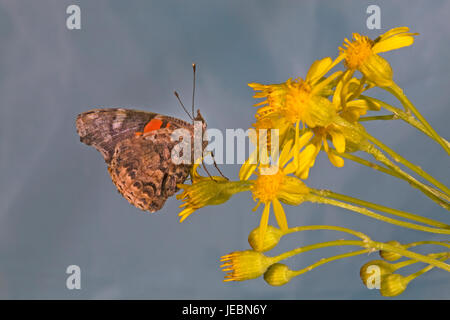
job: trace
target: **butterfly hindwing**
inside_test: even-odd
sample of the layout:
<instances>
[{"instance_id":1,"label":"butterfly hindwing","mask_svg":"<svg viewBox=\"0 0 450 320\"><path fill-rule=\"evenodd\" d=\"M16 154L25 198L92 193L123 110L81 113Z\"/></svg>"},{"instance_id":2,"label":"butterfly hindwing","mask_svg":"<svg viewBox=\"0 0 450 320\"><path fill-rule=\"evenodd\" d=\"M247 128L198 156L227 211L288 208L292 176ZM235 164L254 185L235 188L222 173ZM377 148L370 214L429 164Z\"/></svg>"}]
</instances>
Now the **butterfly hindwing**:
<instances>
[{"instance_id":1,"label":"butterfly hindwing","mask_svg":"<svg viewBox=\"0 0 450 320\"><path fill-rule=\"evenodd\" d=\"M189 175L191 165L187 164L175 164L171 159L171 152L176 142L171 140L172 129L166 128L153 133L147 133L141 136L132 137L119 142L116 147L109 168L110 175L119 192L133 205L143 210L154 212L162 208L167 198L178 192L177 184L183 183Z\"/></svg>"}]
</instances>

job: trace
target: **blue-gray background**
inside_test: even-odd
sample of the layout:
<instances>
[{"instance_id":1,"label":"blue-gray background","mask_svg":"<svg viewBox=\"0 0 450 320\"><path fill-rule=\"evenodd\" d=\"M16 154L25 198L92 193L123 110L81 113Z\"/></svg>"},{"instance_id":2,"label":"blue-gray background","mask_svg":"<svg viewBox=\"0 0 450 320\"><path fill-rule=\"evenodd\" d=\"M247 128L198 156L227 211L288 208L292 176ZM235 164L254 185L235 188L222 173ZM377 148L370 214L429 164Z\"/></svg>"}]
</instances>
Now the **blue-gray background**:
<instances>
[{"instance_id":1,"label":"blue-gray background","mask_svg":"<svg viewBox=\"0 0 450 320\"><path fill-rule=\"evenodd\" d=\"M283 287L270 287L261 279L238 283L223 283L218 257L229 252L249 248L246 240L250 230L259 224L260 212L252 213L253 202L249 194L240 194L224 205L202 209L180 225L177 217L179 202L172 198L158 214L144 214L119 196L110 180L104 161L97 151L80 143L74 125L76 115L93 107L108 106L126 106L186 118L171 92L177 88L187 103L191 94L191 62L198 62L197 105L212 128L247 128L254 119L252 92L246 83L255 81L265 83L283 82L290 77L304 76L312 61L327 56L335 57L344 38L357 31L374 37L392 27L408 26L420 34L412 47L385 54L394 68L394 78L440 134L449 138L448 113L450 78L450 1L444 1L123 1L2 1L0 10L0 298L65 298L248 299L378 299L379 292L365 288L359 278L359 266L378 255L365 255L331 263L305 274ZM350 162L341 169L334 168L322 154L308 181L309 186L325 188L442 220L448 223L448 213L405 184ZM306 204L286 209L290 225L333 224L357 229L380 241L395 239L403 242L446 238L399 228L332 207ZM440 148L426 137L399 122L369 124L367 130L448 184L449 159ZM449 275L439 269L412 282L401 298L450 298ZM286 237L275 253L301 245L341 238L343 234L315 231ZM331 249L304 254L286 262L295 270L344 249ZM74 32L66 29L66 6L77 3L81 7L82 29ZM82 290L66 290L66 267L72 264L80 265L82 273ZM382 30L372 31L366 28L366 8L370 3L381 6ZM222 166L228 175L234 178L239 166ZM422 252L439 248L428 247L418 250Z\"/></svg>"}]
</instances>

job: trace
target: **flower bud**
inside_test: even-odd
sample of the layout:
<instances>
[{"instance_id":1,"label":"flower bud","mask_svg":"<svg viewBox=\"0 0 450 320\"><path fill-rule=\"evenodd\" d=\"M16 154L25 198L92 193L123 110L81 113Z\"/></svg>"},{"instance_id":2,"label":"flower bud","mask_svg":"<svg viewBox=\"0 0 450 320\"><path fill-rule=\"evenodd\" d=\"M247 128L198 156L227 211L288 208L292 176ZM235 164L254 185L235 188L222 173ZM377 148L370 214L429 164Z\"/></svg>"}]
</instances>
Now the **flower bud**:
<instances>
[{"instance_id":1,"label":"flower bud","mask_svg":"<svg viewBox=\"0 0 450 320\"><path fill-rule=\"evenodd\" d=\"M360 270L360 277L362 281L365 286L368 286L368 281L371 281L374 276L380 276L380 280L383 275L391 274L395 271L395 267L391 264L383 260L372 260L363 265ZM379 268L379 274L375 274L372 268Z\"/></svg>"},{"instance_id":2,"label":"flower bud","mask_svg":"<svg viewBox=\"0 0 450 320\"><path fill-rule=\"evenodd\" d=\"M221 261L225 262L221 266L223 272L228 272L225 277L224 281L242 281L257 278L262 275L273 262L273 258L265 256L264 254L251 250L247 250L245 251L236 251L222 257Z\"/></svg>"},{"instance_id":3,"label":"flower bud","mask_svg":"<svg viewBox=\"0 0 450 320\"><path fill-rule=\"evenodd\" d=\"M380 257L388 261L395 261L401 258L403 256L397 253L384 250L380 250L379 253ZM393 240L386 243L386 244L399 248L403 248L402 244L397 241Z\"/></svg>"},{"instance_id":4,"label":"flower bud","mask_svg":"<svg viewBox=\"0 0 450 320\"><path fill-rule=\"evenodd\" d=\"M264 278L266 282L270 285L275 286L281 286L286 284L290 281L293 276L293 271L289 269L289 267L284 264L278 263L276 263L271 266L268 269L264 274Z\"/></svg>"},{"instance_id":5,"label":"flower bud","mask_svg":"<svg viewBox=\"0 0 450 320\"><path fill-rule=\"evenodd\" d=\"M179 184L176 186L184 191L176 196L176 198L185 202L179 207L185 207L179 214L181 222L198 209L205 206L218 205L228 201L235 193L246 191L250 189L251 183L247 181L229 181L222 177L212 177L214 178L196 176L193 180L192 184Z\"/></svg>"},{"instance_id":6,"label":"flower bud","mask_svg":"<svg viewBox=\"0 0 450 320\"><path fill-rule=\"evenodd\" d=\"M260 226L251 231L248 238L248 241L251 247L256 251L261 252L265 252L270 250L276 246L283 235L283 232L279 229L268 224L267 228L262 245L261 247L259 239L260 237Z\"/></svg>"},{"instance_id":7,"label":"flower bud","mask_svg":"<svg viewBox=\"0 0 450 320\"><path fill-rule=\"evenodd\" d=\"M388 274L381 277L381 286L380 291L381 295L388 297L392 297L397 296L404 292L405 289L407 288L408 282L405 277L399 274Z\"/></svg>"}]
</instances>

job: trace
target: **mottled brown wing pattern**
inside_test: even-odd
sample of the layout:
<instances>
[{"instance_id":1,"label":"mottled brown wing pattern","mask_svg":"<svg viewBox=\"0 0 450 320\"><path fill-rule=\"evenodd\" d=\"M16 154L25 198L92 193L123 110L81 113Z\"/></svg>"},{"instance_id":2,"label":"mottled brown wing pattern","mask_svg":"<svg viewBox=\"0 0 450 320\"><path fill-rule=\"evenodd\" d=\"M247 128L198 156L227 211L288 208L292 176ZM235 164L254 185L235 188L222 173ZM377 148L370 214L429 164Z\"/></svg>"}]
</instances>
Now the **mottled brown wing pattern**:
<instances>
[{"instance_id":1,"label":"mottled brown wing pattern","mask_svg":"<svg viewBox=\"0 0 450 320\"><path fill-rule=\"evenodd\" d=\"M104 109L94 109L80 114L77 118L76 123L77 131L80 137L80 141L88 145L91 145L101 152L106 162L110 163L116 145L118 142L134 136L136 131L142 131L146 123L157 116L157 113L153 113L126 109L118 108L108 108Z\"/></svg>"},{"instance_id":2,"label":"mottled brown wing pattern","mask_svg":"<svg viewBox=\"0 0 450 320\"><path fill-rule=\"evenodd\" d=\"M161 129L154 133L147 133L138 137L126 139L117 144L109 169L111 177L118 190L130 203L143 210L154 212L162 208L167 199L178 191L177 184L183 183L188 176L191 165L175 165L171 160L171 151L175 144L170 137L172 129Z\"/></svg>"},{"instance_id":3,"label":"mottled brown wing pattern","mask_svg":"<svg viewBox=\"0 0 450 320\"><path fill-rule=\"evenodd\" d=\"M154 212L162 208L167 198L171 196L178 191L177 184L184 182L188 176L191 166L182 164L176 165L171 161L171 151L177 142L171 140L171 134L175 129L182 128L188 129L193 137L193 127L190 123L174 118L148 112L125 109L108 109L97 109L82 113L76 119L77 131L83 143L94 146L103 156L107 164L110 175L119 192L133 205L143 210ZM170 126L136 136L136 132L142 132L146 124L153 119L159 119Z\"/></svg>"}]
</instances>

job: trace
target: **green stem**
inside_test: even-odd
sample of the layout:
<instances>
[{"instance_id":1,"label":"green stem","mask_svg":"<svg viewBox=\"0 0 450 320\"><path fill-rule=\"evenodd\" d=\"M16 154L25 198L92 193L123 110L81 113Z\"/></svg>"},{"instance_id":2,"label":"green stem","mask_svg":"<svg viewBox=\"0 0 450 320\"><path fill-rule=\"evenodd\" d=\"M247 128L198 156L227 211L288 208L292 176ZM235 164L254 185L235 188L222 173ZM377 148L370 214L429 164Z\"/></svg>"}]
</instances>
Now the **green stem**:
<instances>
[{"instance_id":1,"label":"green stem","mask_svg":"<svg viewBox=\"0 0 450 320\"><path fill-rule=\"evenodd\" d=\"M425 127L427 130L433 137L443 148L450 156L450 148L442 139L426 120L406 96L403 91L398 85L394 83L391 87L385 87L384 89L394 95L402 104L405 108L405 110L411 110L412 112L417 118Z\"/></svg>"},{"instance_id":2,"label":"green stem","mask_svg":"<svg viewBox=\"0 0 450 320\"><path fill-rule=\"evenodd\" d=\"M296 271L292 271L291 275L294 277L298 276L312 270L317 267L324 264L337 260L355 256L370 252L370 249L355 251L343 254L336 255L331 257L322 259L313 264L310 265L302 269ZM400 262L395 264L395 270L397 270L404 267L418 262L417 260L411 259L406 261ZM433 254L428 255L433 258L439 258L443 256L449 255L446 251L445 253Z\"/></svg>"},{"instance_id":3,"label":"green stem","mask_svg":"<svg viewBox=\"0 0 450 320\"><path fill-rule=\"evenodd\" d=\"M310 191L316 195L343 201L359 205L376 210L404 218L439 228L450 229L450 226L444 223L417 215L400 210L380 205L366 201L356 198L333 192L329 190L319 190L310 188Z\"/></svg>"},{"instance_id":4,"label":"green stem","mask_svg":"<svg viewBox=\"0 0 450 320\"><path fill-rule=\"evenodd\" d=\"M406 279L405 279L407 282L408 283L412 280L425 273L429 271L435 267L434 265L429 265L424 268L406 277ZM449 258L448 257L448 256L438 259L441 261L444 261Z\"/></svg>"},{"instance_id":5,"label":"green stem","mask_svg":"<svg viewBox=\"0 0 450 320\"><path fill-rule=\"evenodd\" d=\"M310 225L308 226L302 226L291 228L290 228L284 232L284 235L296 232L306 231L317 230L330 230L343 232L354 235L355 236L361 239L367 241L371 239L366 235L360 232L350 229L343 227L334 226L328 225Z\"/></svg>"},{"instance_id":6,"label":"green stem","mask_svg":"<svg viewBox=\"0 0 450 320\"><path fill-rule=\"evenodd\" d=\"M396 120L399 118L394 115L382 115L378 116L374 116L360 117L358 121L362 122L366 121L383 120Z\"/></svg>"},{"instance_id":7,"label":"green stem","mask_svg":"<svg viewBox=\"0 0 450 320\"><path fill-rule=\"evenodd\" d=\"M426 256L413 252L400 248L395 247L384 243L372 241L344 240L336 240L334 241L324 242L306 246L297 248L279 255L270 258L272 264L283 260L291 257L298 254L316 249L334 246L358 246L362 247L371 251L383 250L392 252L397 253L403 256L435 266L450 272L450 265L427 256Z\"/></svg>"},{"instance_id":8,"label":"green stem","mask_svg":"<svg viewBox=\"0 0 450 320\"><path fill-rule=\"evenodd\" d=\"M361 145L362 150L372 155L375 159L383 164L387 167L403 177L407 181L414 187L416 187L422 191L427 195L431 194L435 197L430 197L443 207L448 210L449 207L450 197L438 190L419 181L401 169L386 157L381 151L371 144ZM436 198L441 200L437 201L435 200Z\"/></svg>"},{"instance_id":9,"label":"green stem","mask_svg":"<svg viewBox=\"0 0 450 320\"><path fill-rule=\"evenodd\" d=\"M433 140L437 142L431 133L426 129L424 125L413 116L409 113L408 113L385 102L372 97L361 95L359 98L363 99L372 103L377 104L389 111L393 113L392 118L395 119L400 119L406 122L428 136ZM441 137L445 144L450 148L450 142L445 139ZM366 119L370 117L365 117ZM364 118L360 118L360 120L362 119Z\"/></svg>"},{"instance_id":10,"label":"green stem","mask_svg":"<svg viewBox=\"0 0 450 320\"><path fill-rule=\"evenodd\" d=\"M436 245L443 246L447 248L450 248L450 244L446 243L447 242L435 241L420 241L416 242L410 243L402 246L405 248L409 248L417 246L429 244L430 245Z\"/></svg>"},{"instance_id":11,"label":"green stem","mask_svg":"<svg viewBox=\"0 0 450 320\"><path fill-rule=\"evenodd\" d=\"M423 178L435 185L449 196L450 196L450 189L419 167L413 164L404 158L388 147L383 143L374 137L367 133L366 132L366 137L371 141L377 146L388 154L396 161L401 163L414 172Z\"/></svg>"},{"instance_id":12,"label":"green stem","mask_svg":"<svg viewBox=\"0 0 450 320\"><path fill-rule=\"evenodd\" d=\"M334 120L335 124L342 127L343 129L351 131L354 135L358 136L360 141L358 145L359 149L360 150L372 155L375 159L404 177L409 181L411 181L422 189L425 189L439 197L444 199L445 197L449 198L450 193L448 188L434 178L429 175L419 167L411 163L386 146L381 142L366 132L363 127L357 126L338 116ZM402 170L391 161L377 148L374 146L377 146L386 152L398 162L402 163L421 176L430 181L447 192L444 198L441 192L423 184ZM373 142L372 145L367 139Z\"/></svg>"},{"instance_id":13,"label":"green stem","mask_svg":"<svg viewBox=\"0 0 450 320\"><path fill-rule=\"evenodd\" d=\"M403 227L416 230L433 233L440 234L450 234L450 230L446 229L434 228L423 226L386 217L382 215L373 212L365 208L356 206L343 202L338 201L313 194L311 192L306 198L306 200L315 203L320 203L332 205L346 209L352 211L357 212L364 215L384 222Z\"/></svg>"},{"instance_id":14,"label":"green stem","mask_svg":"<svg viewBox=\"0 0 450 320\"><path fill-rule=\"evenodd\" d=\"M227 193L234 195L234 194L242 192L249 191L254 182L246 180L231 181L227 180L229 181L223 181L222 183L226 184ZM219 179L222 177L216 177Z\"/></svg>"},{"instance_id":15,"label":"green stem","mask_svg":"<svg viewBox=\"0 0 450 320\"><path fill-rule=\"evenodd\" d=\"M273 263L275 263L291 257L298 254L317 249L334 246L360 246L364 247L364 245L368 243L360 240L334 240L336 241L331 241L319 243L302 247L297 248L279 255L274 257Z\"/></svg>"},{"instance_id":16,"label":"green stem","mask_svg":"<svg viewBox=\"0 0 450 320\"><path fill-rule=\"evenodd\" d=\"M371 247L378 250L382 250L394 252L406 257L435 266L450 272L450 265L447 264L441 261L439 261L428 256L421 255L414 252L399 248L384 243L378 242L374 242L372 246Z\"/></svg>"},{"instance_id":17,"label":"green stem","mask_svg":"<svg viewBox=\"0 0 450 320\"><path fill-rule=\"evenodd\" d=\"M405 267L419 262L419 261L413 259L409 259L411 260L408 260L400 262L393 264L394 268L394 270L398 270ZM426 256L432 257L430 258L438 259L445 256L448 256L449 253L447 252L442 252L440 253L435 253L429 254Z\"/></svg>"},{"instance_id":18,"label":"green stem","mask_svg":"<svg viewBox=\"0 0 450 320\"><path fill-rule=\"evenodd\" d=\"M335 149L331 149L333 153L337 155L350 160L356 162L384 173L406 181L410 182L401 175L395 172L394 170L386 168L377 164L364 159L353 154L347 153L338 153Z\"/></svg>"},{"instance_id":19,"label":"green stem","mask_svg":"<svg viewBox=\"0 0 450 320\"><path fill-rule=\"evenodd\" d=\"M444 208L450 211L450 203L449 205L450 198L445 195L439 191L418 181L416 179L405 173L399 168L392 164L386 157L374 156L376 159L380 158L379 162L380 161L387 161L390 163L386 165L391 167L389 168L384 167L349 153L336 153L338 152L332 148L332 152L342 157L369 167L373 169L403 180L409 183L413 187L417 188L434 201ZM400 173L396 172L394 168L397 168ZM380 154L382 153L377 150Z\"/></svg>"},{"instance_id":20,"label":"green stem","mask_svg":"<svg viewBox=\"0 0 450 320\"><path fill-rule=\"evenodd\" d=\"M327 258L322 259L313 264L309 265L309 266L302 269L296 271L292 271L292 277L295 277L312 270L313 269L319 266L330 262L333 261L345 258L359 255L370 252L370 249L364 249L366 250L361 250L337 255Z\"/></svg>"}]
</instances>

